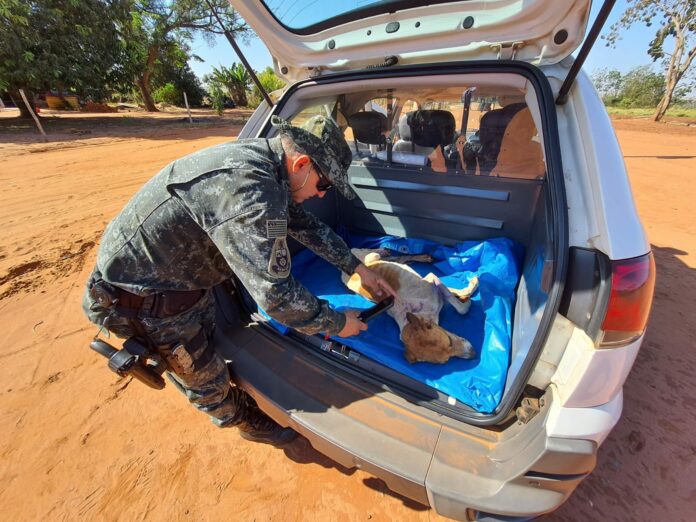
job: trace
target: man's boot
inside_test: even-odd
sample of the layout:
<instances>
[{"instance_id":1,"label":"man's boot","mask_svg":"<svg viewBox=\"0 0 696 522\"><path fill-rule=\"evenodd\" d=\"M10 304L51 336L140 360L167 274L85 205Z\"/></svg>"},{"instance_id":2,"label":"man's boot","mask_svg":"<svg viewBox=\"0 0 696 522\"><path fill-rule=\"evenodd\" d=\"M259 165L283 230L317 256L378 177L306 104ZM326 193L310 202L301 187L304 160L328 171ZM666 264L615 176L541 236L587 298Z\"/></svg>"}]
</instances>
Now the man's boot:
<instances>
[{"instance_id":1,"label":"man's boot","mask_svg":"<svg viewBox=\"0 0 696 522\"><path fill-rule=\"evenodd\" d=\"M248 441L270 444L276 446L282 446L294 440L297 436L297 432L290 428L284 428L278 424L260 410L258 406L252 398L247 395L245 416L242 419L236 426L239 429L241 437Z\"/></svg>"}]
</instances>

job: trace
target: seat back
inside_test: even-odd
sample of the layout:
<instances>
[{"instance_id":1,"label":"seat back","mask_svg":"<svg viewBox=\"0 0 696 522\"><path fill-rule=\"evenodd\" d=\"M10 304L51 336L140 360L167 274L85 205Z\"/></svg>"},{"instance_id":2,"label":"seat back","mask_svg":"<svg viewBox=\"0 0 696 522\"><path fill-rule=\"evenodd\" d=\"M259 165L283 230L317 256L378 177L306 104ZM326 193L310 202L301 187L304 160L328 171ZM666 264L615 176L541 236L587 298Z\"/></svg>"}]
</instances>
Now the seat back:
<instances>
[{"instance_id":1,"label":"seat back","mask_svg":"<svg viewBox=\"0 0 696 522\"><path fill-rule=\"evenodd\" d=\"M376 145L383 146L386 142L385 134L388 129L387 116L379 112L372 111L356 112L347 118L349 124L352 129L354 141L355 141L356 152L359 152L357 141L369 145Z\"/></svg>"},{"instance_id":2,"label":"seat back","mask_svg":"<svg viewBox=\"0 0 696 522\"><path fill-rule=\"evenodd\" d=\"M504 132L495 167L492 171L493 175L498 176L531 179L543 178L546 170L540 139L537 134L537 129L532 117L531 112L527 106L514 115Z\"/></svg>"},{"instance_id":3,"label":"seat back","mask_svg":"<svg viewBox=\"0 0 696 522\"><path fill-rule=\"evenodd\" d=\"M415 145L426 147L436 147L439 145L443 148L453 142L456 124L454 116L449 111L441 110L418 110L412 112L407 115L407 122L411 132L411 139Z\"/></svg>"},{"instance_id":4,"label":"seat back","mask_svg":"<svg viewBox=\"0 0 696 522\"><path fill-rule=\"evenodd\" d=\"M502 142L506 129L513 117L521 110L527 107L525 103L514 103L499 109L492 110L483 115L480 122L479 132L480 148L478 155L478 163L481 175L487 175L493 170L496 165Z\"/></svg>"}]
</instances>

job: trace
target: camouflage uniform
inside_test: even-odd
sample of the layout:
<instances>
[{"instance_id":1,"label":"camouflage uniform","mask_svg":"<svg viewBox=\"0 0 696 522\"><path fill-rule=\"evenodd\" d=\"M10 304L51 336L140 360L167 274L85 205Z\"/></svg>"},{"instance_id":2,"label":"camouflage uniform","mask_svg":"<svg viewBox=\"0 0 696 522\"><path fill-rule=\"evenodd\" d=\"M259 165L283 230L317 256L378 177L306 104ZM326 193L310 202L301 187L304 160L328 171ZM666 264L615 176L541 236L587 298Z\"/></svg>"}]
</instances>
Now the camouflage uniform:
<instances>
[{"instance_id":1,"label":"camouflage uniform","mask_svg":"<svg viewBox=\"0 0 696 522\"><path fill-rule=\"evenodd\" d=\"M360 262L351 253L344 241L327 226L292 200L280 136L270 139L240 140L205 149L170 163L145 185L107 227L101 241L94 275L114 286L140 296L161 292L209 289L235 274L261 308L277 321L309 334L320 332L337 333L345 326L345 316L315 297L290 274L291 262L286 240L288 234L348 274L352 274ZM230 388L225 362L216 354L204 367L190 373L178 372L173 378L195 406L209 414L217 425L235 425L245 413L245 399L236 388ZM160 347L190 340L203 328L208 341L191 356L195 359L204 351L210 349L214 324L214 304L209 290L193 307L176 315L162 319L143 317L138 319L150 341ZM315 120L310 120L312 134L301 132L278 119L274 123L282 133L291 136L301 152L307 153L345 196L353 196L344 174L350 161L350 151L344 142L336 144ZM88 290L82 306L92 322L106 327L118 336L127 337L135 334L128 319L94 301Z\"/></svg>"}]
</instances>

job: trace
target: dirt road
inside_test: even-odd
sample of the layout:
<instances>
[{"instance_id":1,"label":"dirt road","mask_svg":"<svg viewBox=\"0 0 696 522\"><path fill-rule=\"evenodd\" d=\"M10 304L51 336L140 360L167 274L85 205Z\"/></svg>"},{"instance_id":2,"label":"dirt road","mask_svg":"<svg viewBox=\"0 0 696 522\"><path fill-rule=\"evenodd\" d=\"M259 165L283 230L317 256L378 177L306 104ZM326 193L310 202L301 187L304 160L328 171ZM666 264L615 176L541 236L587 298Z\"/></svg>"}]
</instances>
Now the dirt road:
<instances>
[{"instance_id":1,"label":"dirt road","mask_svg":"<svg viewBox=\"0 0 696 522\"><path fill-rule=\"evenodd\" d=\"M219 431L183 401L171 385L160 393L115 377L86 346L94 330L83 317L79 307L83 284L93 263L101 231L139 186L161 167L176 157L229 139L240 130L233 120L215 123L208 119L191 127L173 117L171 122L146 131L138 125L109 127L109 119L49 128L53 141L44 145L26 131L0 127L0 330L3 334L0 359L0 508L6 520L66 519L207 520L231 517L235 520L444 520L430 510L389 493L384 484L361 471L342 469L307 446L297 445L287 452L245 442L232 430ZM693 300L696 290L696 235L693 223L696 194L696 128L628 120L616 122L638 206L653 246L658 267L658 282L649 332L625 388L625 415L602 448L597 469L561 509L546 519L556 521L595 520L690 520L696 500L696 400L696 347L690 333L696 328Z\"/></svg>"}]
</instances>

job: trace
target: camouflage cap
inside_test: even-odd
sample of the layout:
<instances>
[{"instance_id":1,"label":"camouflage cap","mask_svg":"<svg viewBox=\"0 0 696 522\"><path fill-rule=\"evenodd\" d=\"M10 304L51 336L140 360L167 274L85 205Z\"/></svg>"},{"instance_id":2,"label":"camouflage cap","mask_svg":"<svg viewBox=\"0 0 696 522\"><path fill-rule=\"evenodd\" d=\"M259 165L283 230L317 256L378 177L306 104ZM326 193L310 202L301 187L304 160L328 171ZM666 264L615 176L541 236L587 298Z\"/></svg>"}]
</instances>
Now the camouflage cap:
<instances>
[{"instance_id":1,"label":"camouflage cap","mask_svg":"<svg viewBox=\"0 0 696 522\"><path fill-rule=\"evenodd\" d=\"M299 151L310 156L319 166L322 172L347 199L355 199L355 194L348 181L347 171L352 159L352 154L338 125L330 118L323 116L314 116L299 128L274 115L270 123L279 130L280 134L289 136L294 142Z\"/></svg>"}]
</instances>

